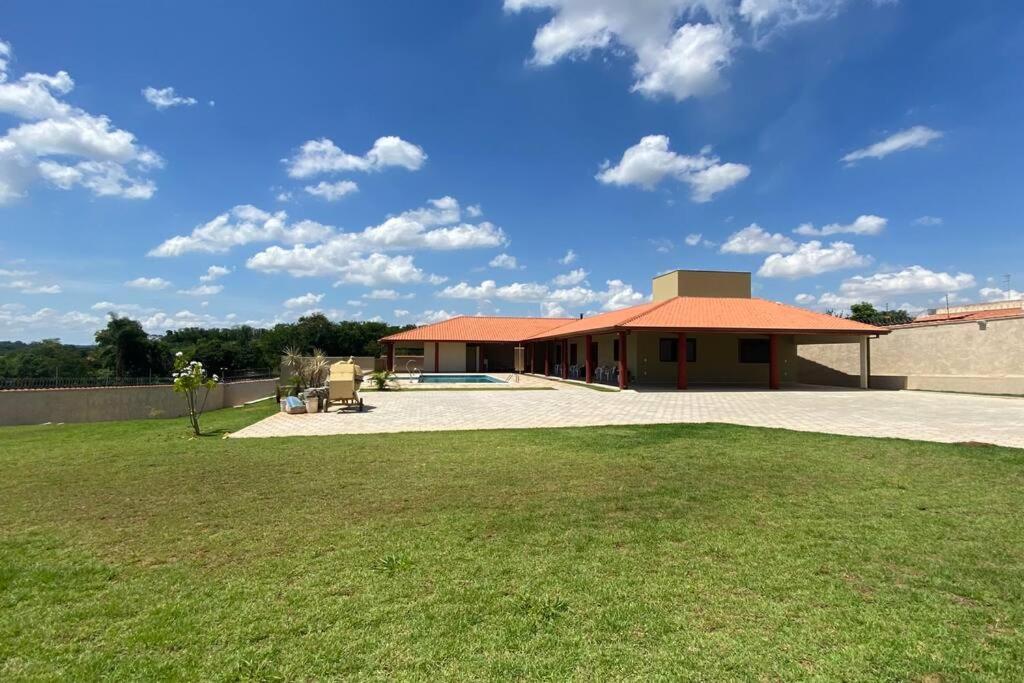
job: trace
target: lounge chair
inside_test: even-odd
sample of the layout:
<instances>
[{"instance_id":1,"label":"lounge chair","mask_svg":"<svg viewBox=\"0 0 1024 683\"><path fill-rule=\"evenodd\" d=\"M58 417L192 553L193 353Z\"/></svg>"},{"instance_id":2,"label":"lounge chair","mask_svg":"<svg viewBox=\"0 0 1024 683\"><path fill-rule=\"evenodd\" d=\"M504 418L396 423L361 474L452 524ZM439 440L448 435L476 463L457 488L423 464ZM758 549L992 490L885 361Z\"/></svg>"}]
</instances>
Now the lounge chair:
<instances>
[{"instance_id":1,"label":"lounge chair","mask_svg":"<svg viewBox=\"0 0 1024 683\"><path fill-rule=\"evenodd\" d=\"M328 406L333 402L339 402L346 407L356 407L361 413L364 408L363 400L358 395L358 390L363 380L362 369L351 359L336 363L331 366L328 384L329 391Z\"/></svg>"}]
</instances>

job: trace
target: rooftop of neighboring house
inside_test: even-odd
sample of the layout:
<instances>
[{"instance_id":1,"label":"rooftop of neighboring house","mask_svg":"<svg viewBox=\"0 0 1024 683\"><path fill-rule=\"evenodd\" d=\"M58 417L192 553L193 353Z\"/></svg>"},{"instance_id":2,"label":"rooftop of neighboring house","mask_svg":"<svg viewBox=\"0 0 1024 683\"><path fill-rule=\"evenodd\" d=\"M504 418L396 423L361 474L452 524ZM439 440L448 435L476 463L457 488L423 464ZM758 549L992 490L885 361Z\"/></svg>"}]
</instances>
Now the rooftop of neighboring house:
<instances>
[{"instance_id":1,"label":"rooftop of neighboring house","mask_svg":"<svg viewBox=\"0 0 1024 683\"><path fill-rule=\"evenodd\" d=\"M915 318L913 322L903 325L893 327L905 327L926 324L934 324L978 321L1020 317L1024 316L1024 300L1017 299L965 304L961 304L935 309L931 309Z\"/></svg>"}]
</instances>

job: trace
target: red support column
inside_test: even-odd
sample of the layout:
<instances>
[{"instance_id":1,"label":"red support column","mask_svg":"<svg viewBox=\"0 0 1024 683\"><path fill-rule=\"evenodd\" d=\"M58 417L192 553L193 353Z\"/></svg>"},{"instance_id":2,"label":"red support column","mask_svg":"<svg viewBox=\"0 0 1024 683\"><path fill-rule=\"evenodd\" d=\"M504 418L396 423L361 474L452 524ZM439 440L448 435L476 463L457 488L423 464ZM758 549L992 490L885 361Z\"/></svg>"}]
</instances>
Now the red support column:
<instances>
[{"instance_id":1,"label":"red support column","mask_svg":"<svg viewBox=\"0 0 1024 683\"><path fill-rule=\"evenodd\" d=\"M440 373L439 362L439 342L434 342L434 358L433 373Z\"/></svg>"},{"instance_id":2,"label":"red support column","mask_svg":"<svg viewBox=\"0 0 1024 683\"><path fill-rule=\"evenodd\" d=\"M392 372L394 371L395 359L395 346L394 342L387 342L386 370Z\"/></svg>"},{"instance_id":3,"label":"red support column","mask_svg":"<svg viewBox=\"0 0 1024 683\"><path fill-rule=\"evenodd\" d=\"M628 388L628 371L629 373L627 358L627 337L625 332L619 332L619 388L624 389Z\"/></svg>"},{"instance_id":4,"label":"red support column","mask_svg":"<svg viewBox=\"0 0 1024 683\"><path fill-rule=\"evenodd\" d=\"M678 332L678 348L677 353L678 357L677 380L677 389L682 390L687 389L687 336L685 332Z\"/></svg>"},{"instance_id":5,"label":"red support column","mask_svg":"<svg viewBox=\"0 0 1024 683\"><path fill-rule=\"evenodd\" d=\"M545 341L544 346L544 376L550 376L550 343Z\"/></svg>"},{"instance_id":6,"label":"red support column","mask_svg":"<svg viewBox=\"0 0 1024 683\"><path fill-rule=\"evenodd\" d=\"M591 353L592 339L592 335L585 335L585 380L587 384L592 383L592 379L593 361Z\"/></svg>"},{"instance_id":7,"label":"red support column","mask_svg":"<svg viewBox=\"0 0 1024 683\"><path fill-rule=\"evenodd\" d=\"M778 359L778 339L777 335L773 334L769 336L769 389L776 390L780 388L780 369Z\"/></svg>"},{"instance_id":8,"label":"red support column","mask_svg":"<svg viewBox=\"0 0 1024 683\"><path fill-rule=\"evenodd\" d=\"M562 379L568 379L568 365L569 361L568 352L568 339L562 339L561 366L561 375Z\"/></svg>"}]
</instances>

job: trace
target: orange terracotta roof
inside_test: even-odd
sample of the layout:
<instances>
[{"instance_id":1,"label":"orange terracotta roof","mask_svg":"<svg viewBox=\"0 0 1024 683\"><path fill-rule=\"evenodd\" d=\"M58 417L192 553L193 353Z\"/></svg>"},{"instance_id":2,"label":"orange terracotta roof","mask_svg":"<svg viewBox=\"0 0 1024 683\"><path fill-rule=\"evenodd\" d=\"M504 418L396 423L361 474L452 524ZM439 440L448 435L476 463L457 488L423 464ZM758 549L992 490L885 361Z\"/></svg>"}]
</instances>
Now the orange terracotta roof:
<instances>
[{"instance_id":1,"label":"orange terracotta roof","mask_svg":"<svg viewBox=\"0 0 1024 683\"><path fill-rule=\"evenodd\" d=\"M793 306L756 298L675 297L667 300L642 304L581 319L523 318L461 316L386 337L382 341L418 341L507 342L563 338L602 332L650 329L761 333L848 334L887 334L889 330Z\"/></svg>"},{"instance_id":2,"label":"orange terracotta roof","mask_svg":"<svg viewBox=\"0 0 1024 683\"><path fill-rule=\"evenodd\" d=\"M495 342L517 342L562 325L573 319L561 318L458 316L441 322L422 326L385 337L380 341L412 341Z\"/></svg>"},{"instance_id":3,"label":"orange terracotta roof","mask_svg":"<svg viewBox=\"0 0 1024 683\"><path fill-rule=\"evenodd\" d=\"M934 314L923 315L919 316L906 325L912 325L920 323L932 323L936 322L957 321L961 322L966 321L986 320L995 318L1014 317L1018 317L1024 315L1024 309L1020 308L1002 308L998 309L989 309L968 311L954 312L947 314L943 312Z\"/></svg>"}]
</instances>

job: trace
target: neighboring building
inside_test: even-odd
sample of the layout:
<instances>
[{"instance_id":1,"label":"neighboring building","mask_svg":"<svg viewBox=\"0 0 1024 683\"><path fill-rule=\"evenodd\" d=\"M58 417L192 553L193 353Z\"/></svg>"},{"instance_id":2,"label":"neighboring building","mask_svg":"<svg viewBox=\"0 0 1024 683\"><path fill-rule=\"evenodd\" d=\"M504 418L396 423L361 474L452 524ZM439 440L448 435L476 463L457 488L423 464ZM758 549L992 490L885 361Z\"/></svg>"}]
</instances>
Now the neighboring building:
<instances>
[{"instance_id":1,"label":"neighboring building","mask_svg":"<svg viewBox=\"0 0 1024 683\"><path fill-rule=\"evenodd\" d=\"M871 388L949 391L975 393L1024 395L1024 301L1017 300L962 305L930 310L909 324L893 326L891 335L871 342ZM846 348L823 346L800 346L799 376L801 382L842 386L856 386L858 382L858 358Z\"/></svg>"},{"instance_id":2,"label":"neighboring building","mask_svg":"<svg viewBox=\"0 0 1024 683\"><path fill-rule=\"evenodd\" d=\"M689 384L767 386L773 388L797 382L797 346L805 343L854 345L866 387L869 363L867 338L887 334L888 330L787 305L751 297L750 273L677 270L654 278L651 302L577 319L480 317L462 316L384 337L389 367L395 368L394 348L423 344L424 372L520 371L613 384L686 388Z\"/></svg>"}]
</instances>

